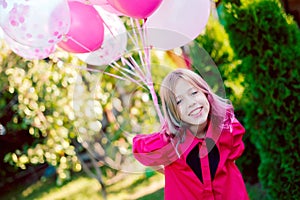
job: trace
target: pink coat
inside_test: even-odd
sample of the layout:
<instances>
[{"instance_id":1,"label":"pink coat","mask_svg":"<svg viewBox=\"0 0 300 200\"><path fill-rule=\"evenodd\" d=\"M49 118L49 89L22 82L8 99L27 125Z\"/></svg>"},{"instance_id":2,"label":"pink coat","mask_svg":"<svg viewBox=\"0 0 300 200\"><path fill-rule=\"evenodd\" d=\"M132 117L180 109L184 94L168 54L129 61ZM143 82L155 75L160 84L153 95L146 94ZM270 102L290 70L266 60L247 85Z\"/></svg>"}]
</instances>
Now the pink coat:
<instances>
[{"instance_id":1,"label":"pink coat","mask_svg":"<svg viewBox=\"0 0 300 200\"><path fill-rule=\"evenodd\" d=\"M165 200L195 200L199 199L208 200L249 200L242 176L235 163L235 160L240 157L244 149L244 145L242 140L245 130L235 117L230 113L225 121L223 129L219 136L214 136L211 125L208 128L205 140L194 137L188 130L184 143L179 144L178 149L180 157L176 153L174 144L164 130L148 135L139 134L133 140L133 152L136 159L146 166L157 166L161 165L164 167L165 181Z\"/></svg>"}]
</instances>

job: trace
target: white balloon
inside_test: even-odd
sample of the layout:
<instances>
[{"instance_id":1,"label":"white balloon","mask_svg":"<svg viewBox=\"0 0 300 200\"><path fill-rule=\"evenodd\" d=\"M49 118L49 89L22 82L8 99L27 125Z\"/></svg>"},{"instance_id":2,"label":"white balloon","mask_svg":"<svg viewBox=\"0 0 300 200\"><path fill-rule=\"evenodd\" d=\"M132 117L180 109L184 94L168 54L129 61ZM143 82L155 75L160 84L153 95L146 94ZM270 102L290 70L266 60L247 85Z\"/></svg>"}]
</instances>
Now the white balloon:
<instances>
[{"instance_id":1,"label":"white balloon","mask_svg":"<svg viewBox=\"0 0 300 200\"><path fill-rule=\"evenodd\" d=\"M4 34L0 26L0 39L3 39L4 36L2 35Z\"/></svg>"},{"instance_id":2,"label":"white balloon","mask_svg":"<svg viewBox=\"0 0 300 200\"><path fill-rule=\"evenodd\" d=\"M47 46L49 47L32 47L21 44L17 42L4 33L4 40L7 44L8 46L13 52L22 57L30 60L39 59L43 59L48 57L49 55L55 51L55 45Z\"/></svg>"},{"instance_id":3,"label":"white balloon","mask_svg":"<svg viewBox=\"0 0 300 200\"><path fill-rule=\"evenodd\" d=\"M162 49L167 50L182 46L188 43L196 38L204 29L207 23L210 13L210 0L164 0L158 9L148 18L146 22L146 26L148 31L148 43L154 47Z\"/></svg>"},{"instance_id":4,"label":"white balloon","mask_svg":"<svg viewBox=\"0 0 300 200\"><path fill-rule=\"evenodd\" d=\"M111 12L109 13L113 13L119 16L123 15L122 13L118 11L113 7L109 4L107 0L68 0L69 2L72 1L76 1L87 4L92 5L98 5L105 10Z\"/></svg>"},{"instance_id":5,"label":"white balloon","mask_svg":"<svg viewBox=\"0 0 300 200\"><path fill-rule=\"evenodd\" d=\"M20 43L27 46L38 47L43 47L56 44L63 39L63 35L67 33L69 29L71 20L70 15L69 8L67 0L2 0L0 3L0 25L8 36Z\"/></svg>"},{"instance_id":6,"label":"white balloon","mask_svg":"<svg viewBox=\"0 0 300 200\"><path fill-rule=\"evenodd\" d=\"M104 39L101 48L95 51L87 53L77 54L76 55L79 59L91 65L99 66L106 65L117 59L125 52L127 43L127 35L126 28L123 22L118 16L107 11L98 6L94 6L99 13L102 18L104 22Z\"/></svg>"}]
</instances>

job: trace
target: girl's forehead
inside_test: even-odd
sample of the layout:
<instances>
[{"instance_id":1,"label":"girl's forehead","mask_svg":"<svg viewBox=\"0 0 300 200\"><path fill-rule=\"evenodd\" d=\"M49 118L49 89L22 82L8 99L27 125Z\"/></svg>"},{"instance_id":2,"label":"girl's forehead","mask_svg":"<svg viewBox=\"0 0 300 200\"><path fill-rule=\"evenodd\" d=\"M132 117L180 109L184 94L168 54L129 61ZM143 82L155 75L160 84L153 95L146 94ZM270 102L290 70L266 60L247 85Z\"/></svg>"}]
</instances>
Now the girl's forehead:
<instances>
[{"instance_id":1,"label":"girl's forehead","mask_svg":"<svg viewBox=\"0 0 300 200\"><path fill-rule=\"evenodd\" d=\"M188 81L182 78L178 78L175 84L175 88L185 86L191 86L191 83Z\"/></svg>"},{"instance_id":2,"label":"girl's forehead","mask_svg":"<svg viewBox=\"0 0 300 200\"><path fill-rule=\"evenodd\" d=\"M179 79L178 79L175 85L174 93L176 97L181 96L185 94L191 90L195 88L195 86L186 80L185 80L181 78Z\"/></svg>"}]
</instances>

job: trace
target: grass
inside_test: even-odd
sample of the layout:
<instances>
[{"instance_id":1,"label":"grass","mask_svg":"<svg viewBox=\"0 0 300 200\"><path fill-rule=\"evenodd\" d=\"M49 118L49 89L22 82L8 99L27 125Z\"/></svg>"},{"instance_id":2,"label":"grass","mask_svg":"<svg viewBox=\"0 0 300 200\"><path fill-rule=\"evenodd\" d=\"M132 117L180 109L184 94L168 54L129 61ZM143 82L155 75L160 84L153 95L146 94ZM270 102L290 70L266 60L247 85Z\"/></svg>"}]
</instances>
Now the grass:
<instances>
[{"instance_id":1,"label":"grass","mask_svg":"<svg viewBox=\"0 0 300 200\"><path fill-rule=\"evenodd\" d=\"M97 180L87 177L84 173L76 176L73 180L59 187L55 183L54 179L41 180L31 185L19 187L1 196L0 199L13 200L50 200L103 200L101 192L101 187ZM156 173L148 179L145 174L118 174L117 177L113 177L118 181L105 180L107 192L107 200L145 200L154 199L158 200L163 199L163 194L164 180L163 175Z\"/></svg>"},{"instance_id":2,"label":"grass","mask_svg":"<svg viewBox=\"0 0 300 200\"><path fill-rule=\"evenodd\" d=\"M41 180L31 185L18 187L18 188L0 197L0 199L11 200L63 200L103 200L101 192L101 187L97 180L91 178L82 173L83 174L76 175L73 180L59 187L55 183L54 179ZM107 192L107 200L163 200L164 196L164 178L162 174L156 173L152 176L148 178L145 174L129 174L121 173L111 179L105 180ZM250 199L254 200L258 199L262 200L266 200L266 196L259 184L253 185L246 184Z\"/></svg>"}]
</instances>

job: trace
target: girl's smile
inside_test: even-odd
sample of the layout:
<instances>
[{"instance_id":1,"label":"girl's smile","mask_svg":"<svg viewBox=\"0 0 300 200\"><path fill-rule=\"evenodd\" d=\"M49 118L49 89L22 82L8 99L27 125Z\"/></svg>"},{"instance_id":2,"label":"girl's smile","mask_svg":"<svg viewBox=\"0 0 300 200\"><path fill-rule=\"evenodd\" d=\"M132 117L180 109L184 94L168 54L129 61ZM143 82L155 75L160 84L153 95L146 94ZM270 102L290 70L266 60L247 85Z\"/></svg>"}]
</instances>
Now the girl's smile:
<instances>
[{"instance_id":1,"label":"girl's smile","mask_svg":"<svg viewBox=\"0 0 300 200\"><path fill-rule=\"evenodd\" d=\"M192 110L189 114L189 116L199 117L200 116L202 112L201 112L203 108L203 106L200 106Z\"/></svg>"}]
</instances>

